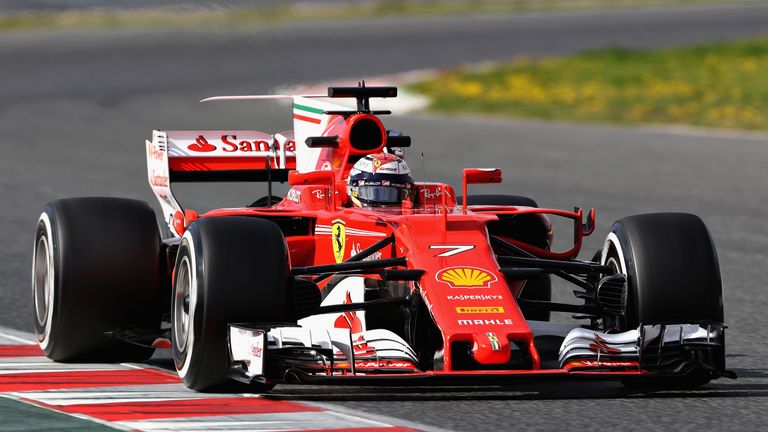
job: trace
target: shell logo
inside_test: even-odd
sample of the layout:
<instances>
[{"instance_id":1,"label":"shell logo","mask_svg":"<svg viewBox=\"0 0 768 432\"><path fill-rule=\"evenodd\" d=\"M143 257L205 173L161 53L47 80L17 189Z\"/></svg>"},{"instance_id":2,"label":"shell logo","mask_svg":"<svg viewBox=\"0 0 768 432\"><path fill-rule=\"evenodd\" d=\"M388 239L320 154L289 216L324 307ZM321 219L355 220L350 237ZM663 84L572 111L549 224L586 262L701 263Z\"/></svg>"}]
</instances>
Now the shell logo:
<instances>
[{"instance_id":1,"label":"shell logo","mask_svg":"<svg viewBox=\"0 0 768 432\"><path fill-rule=\"evenodd\" d=\"M451 288L489 288L490 284L498 280L496 276L487 270L473 267L452 267L443 269L436 274L436 279L441 282L447 283Z\"/></svg>"}]
</instances>

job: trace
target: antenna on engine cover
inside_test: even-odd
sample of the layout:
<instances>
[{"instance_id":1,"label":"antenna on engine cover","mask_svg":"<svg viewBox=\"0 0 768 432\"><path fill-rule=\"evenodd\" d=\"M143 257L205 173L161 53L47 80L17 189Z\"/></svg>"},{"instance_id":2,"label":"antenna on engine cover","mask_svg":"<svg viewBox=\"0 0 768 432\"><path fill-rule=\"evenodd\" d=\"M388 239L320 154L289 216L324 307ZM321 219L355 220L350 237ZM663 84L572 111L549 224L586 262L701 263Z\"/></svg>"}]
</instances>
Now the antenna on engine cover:
<instances>
[{"instance_id":1,"label":"antenna on engine cover","mask_svg":"<svg viewBox=\"0 0 768 432\"><path fill-rule=\"evenodd\" d=\"M426 171L426 167L425 162L424 152L421 152L421 156L422 172L422 176L424 176L424 178L429 178L427 175Z\"/></svg>"},{"instance_id":2,"label":"antenna on engine cover","mask_svg":"<svg viewBox=\"0 0 768 432\"><path fill-rule=\"evenodd\" d=\"M365 98L359 97L357 99L357 108L359 112L370 112L370 102L369 98ZM363 88L365 88L365 82L366 81L362 80L358 82L358 87Z\"/></svg>"}]
</instances>

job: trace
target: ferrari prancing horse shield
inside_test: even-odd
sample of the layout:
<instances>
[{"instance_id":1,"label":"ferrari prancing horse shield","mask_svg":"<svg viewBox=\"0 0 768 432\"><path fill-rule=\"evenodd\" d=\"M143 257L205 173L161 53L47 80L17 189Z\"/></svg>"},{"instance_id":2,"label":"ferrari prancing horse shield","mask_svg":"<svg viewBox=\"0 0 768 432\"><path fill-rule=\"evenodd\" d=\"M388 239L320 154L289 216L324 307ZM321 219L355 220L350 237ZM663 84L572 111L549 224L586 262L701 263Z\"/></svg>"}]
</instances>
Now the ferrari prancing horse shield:
<instances>
[{"instance_id":1,"label":"ferrari prancing horse shield","mask_svg":"<svg viewBox=\"0 0 768 432\"><path fill-rule=\"evenodd\" d=\"M346 234L346 229L345 225L343 221L335 220L332 226L332 234L331 238L334 255L336 263L340 263L344 260L346 239L345 232Z\"/></svg>"}]
</instances>

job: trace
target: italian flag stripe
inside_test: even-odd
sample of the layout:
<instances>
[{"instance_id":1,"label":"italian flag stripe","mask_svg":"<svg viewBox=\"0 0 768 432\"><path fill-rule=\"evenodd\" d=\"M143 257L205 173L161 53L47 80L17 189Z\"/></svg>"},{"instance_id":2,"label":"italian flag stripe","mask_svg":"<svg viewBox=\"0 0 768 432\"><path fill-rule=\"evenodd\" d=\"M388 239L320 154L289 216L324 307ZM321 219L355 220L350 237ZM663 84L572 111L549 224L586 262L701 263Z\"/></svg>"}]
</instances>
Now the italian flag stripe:
<instances>
[{"instance_id":1,"label":"italian flag stripe","mask_svg":"<svg viewBox=\"0 0 768 432\"><path fill-rule=\"evenodd\" d=\"M321 120L315 118L304 116L297 114L293 114L293 118L295 119L304 121L312 123L319 124L321 123Z\"/></svg>"},{"instance_id":2,"label":"italian flag stripe","mask_svg":"<svg viewBox=\"0 0 768 432\"><path fill-rule=\"evenodd\" d=\"M303 105L297 104L294 103L293 106L294 110L298 110L305 111L310 113L319 114L323 114L324 110L323 109L315 108Z\"/></svg>"}]
</instances>

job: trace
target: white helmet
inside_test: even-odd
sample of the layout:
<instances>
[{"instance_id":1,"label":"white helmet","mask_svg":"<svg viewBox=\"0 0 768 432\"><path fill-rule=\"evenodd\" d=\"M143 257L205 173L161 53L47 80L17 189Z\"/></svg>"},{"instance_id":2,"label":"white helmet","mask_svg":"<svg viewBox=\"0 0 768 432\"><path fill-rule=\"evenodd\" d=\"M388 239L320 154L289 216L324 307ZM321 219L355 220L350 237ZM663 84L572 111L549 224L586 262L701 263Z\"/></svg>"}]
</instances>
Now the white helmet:
<instances>
[{"instance_id":1,"label":"white helmet","mask_svg":"<svg viewBox=\"0 0 768 432\"><path fill-rule=\"evenodd\" d=\"M410 198L413 191L413 180L410 175L410 171L405 161L399 157L388 153L378 153L365 156L356 162L351 170L348 180L348 194L353 204L357 207L384 206L400 206L402 202Z\"/></svg>"}]
</instances>

